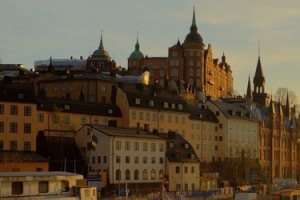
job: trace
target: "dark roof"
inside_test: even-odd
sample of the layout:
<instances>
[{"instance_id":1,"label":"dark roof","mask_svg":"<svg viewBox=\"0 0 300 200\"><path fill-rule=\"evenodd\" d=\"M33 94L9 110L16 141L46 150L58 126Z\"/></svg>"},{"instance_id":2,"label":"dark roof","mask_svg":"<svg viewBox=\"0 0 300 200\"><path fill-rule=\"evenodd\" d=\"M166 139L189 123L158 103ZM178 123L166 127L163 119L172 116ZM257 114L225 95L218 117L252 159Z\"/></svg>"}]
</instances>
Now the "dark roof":
<instances>
[{"instance_id":1,"label":"dark roof","mask_svg":"<svg viewBox=\"0 0 300 200\"><path fill-rule=\"evenodd\" d=\"M214 113L210 110L206 109L204 105L202 108L198 108L193 106L188 105L188 108L190 112L190 119L194 119L198 120L214 122L214 123L218 123L218 120Z\"/></svg>"},{"instance_id":2,"label":"dark roof","mask_svg":"<svg viewBox=\"0 0 300 200\"><path fill-rule=\"evenodd\" d=\"M100 80L108 82L112 82L116 83L121 81L123 81L115 77L105 74L95 72L91 71L86 71L79 74L65 74L57 75L45 80L38 81L38 83L45 83L52 82L63 81L63 80L67 82L67 81L86 80Z\"/></svg>"},{"instance_id":3,"label":"dark roof","mask_svg":"<svg viewBox=\"0 0 300 200\"><path fill-rule=\"evenodd\" d=\"M168 145L167 147L167 151L166 155L170 163L171 162L200 162L200 161L195 152L193 148L180 134L173 132L169 132L168 134L164 134L160 133L159 135L166 139ZM173 143L173 147L171 147L170 143ZM191 157L191 155L194 155L194 158ZM187 145L187 146L184 145L188 144Z\"/></svg>"},{"instance_id":4,"label":"dark roof","mask_svg":"<svg viewBox=\"0 0 300 200\"><path fill-rule=\"evenodd\" d=\"M0 82L0 101L20 102L29 103L35 103L36 101L35 94L33 86L27 83L8 83Z\"/></svg>"},{"instance_id":5,"label":"dark roof","mask_svg":"<svg viewBox=\"0 0 300 200\"><path fill-rule=\"evenodd\" d=\"M84 126L88 126L91 127L91 128L103 133L104 134L110 136L128 137L141 138L148 138L164 140L162 137L145 130L143 128L139 128L139 132L137 128L126 128L107 126L102 125L98 125L92 124L94 125L86 124L77 131L78 133ZM138 132L140 133L137 133Z\"/></svg>"},{"instance_id":6,"label":"dark roof","mask_svg":"<svg viewBox=\"0 0 300 200\"><path fill-rule=\"evenodd\" d=\"M180 112L189 112L189 110L186 103L182 98L177 95L169 93L168 91L163 90L160 88L154 86L150 87L139 86L141 87L139 88L128 88L130 87L119 88L117 89L121 89L126 93L129 104L129 105L134 107L151 108L159 110L166 110ZM153 100L154 104L153 106L149 106L149 100ZM136 98L140 99L140 103L136 105ZM168 108L164 108L164 104L166 101L168 104ZM172 104L174 104L176 108L172 108ZM182 105L182 109L179 109L179 105Z\"/></svg>"},{"instance_id":7,"label":"dark roof","mask_svg":"<svg viewBox=\"0 0 300 200\"><path fill-rule=\"evenodd\" d=\"M25 151L0 151L0 162L48 162L48 159L45 158L41 156L35 152Z\"/></svg>"},{"instance_id":8,"label":"dark roof","mask_svg":"<svg viewBox=\"0 0 300 200\"><path fill-rule=\"evenodd\" d=\"M22 64L0 64L0 71L18 71L20 70L26 73L30 74L34 74L34 72L23 67Z\"/></svg>"},{"instance_id":9,"label":"dark roof","mask_svg":"<svg viewBox=\"0 0 300 200\"><path fill-rule=\"evenodd\" d=\"M69 100L65 99L53 98L37 97L37 104L38 102L37 108L38 110L42 110L53 111L55 105L63 109L62 112L80 113L84 114L97 115L105 116L122 117L122 114L120 108L115 104L104 103L92 102L77 100ZM110 109L112 109L112 113L107 112ZM66 109L65 105L68 105L68 109Z\"/></svg>"},{"instance_id":10,"label":"dark roof","mask_svg":"<svg viewBox=\"0 0 300 200\"><path fill-rule=\"evenodd\" d=\"M235 104L232 104L224 102L220 100L216 100L214 101L209 101L213 104L219 108L221 112L226 116L224 117L230 118L234 118L245 119L255 121L257 121L252 114L252 112L239 105Z\"/></svg>"}]
</instances>

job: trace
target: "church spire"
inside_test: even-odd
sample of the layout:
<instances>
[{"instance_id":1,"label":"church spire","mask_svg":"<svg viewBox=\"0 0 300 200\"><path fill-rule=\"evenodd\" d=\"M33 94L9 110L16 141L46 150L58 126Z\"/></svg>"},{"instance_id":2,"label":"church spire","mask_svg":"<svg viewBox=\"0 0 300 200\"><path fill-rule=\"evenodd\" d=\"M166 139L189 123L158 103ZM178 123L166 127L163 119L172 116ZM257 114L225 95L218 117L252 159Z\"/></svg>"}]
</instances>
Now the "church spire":
<instances>
[{"instance_id":1,"label":"church spire","mask_svg":"<svg viewBox=\"0 0 300 200\"><path fill-rule=\"evenodd\" d=\"M261 88L263 90L258 92L259 93L263 93L264 91L265 79L262 68L261 64L260 57L258 57L258 60L256 69L254 79L253 81L254 85L255 91L258 91L257 88Z\"/></svg>"},{"instance_id":2,"label":"church spire","mask_svg":"<svg viewBox=\"0 0 300 200\"><path fill-rule=\"evenodd\" d=\"M196 22L195 11L195 5L193 8L193 13L192 26L196 26Z\"/></svg>"}]
</instances>

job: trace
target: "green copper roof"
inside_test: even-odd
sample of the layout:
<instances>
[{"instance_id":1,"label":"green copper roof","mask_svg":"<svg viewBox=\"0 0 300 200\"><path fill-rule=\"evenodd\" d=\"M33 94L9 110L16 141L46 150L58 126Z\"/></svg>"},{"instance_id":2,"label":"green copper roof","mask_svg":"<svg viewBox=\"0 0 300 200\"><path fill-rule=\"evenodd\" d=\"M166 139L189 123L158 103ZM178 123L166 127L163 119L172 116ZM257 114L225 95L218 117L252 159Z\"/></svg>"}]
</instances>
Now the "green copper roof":
<instances>
[{"instance_id":1,"label":"green copper roof","mask_svg":"<svg viewBox=\"0 0 300 200\"><path fill-rule=\"evenodd\" d=\"M134 51L130 54L129 58L144 58L144 57L143 53L139 50L140 48L140 44L139 46L138 38L137 41L135 45L135 51Z\"/></svg>"}]
</instances>

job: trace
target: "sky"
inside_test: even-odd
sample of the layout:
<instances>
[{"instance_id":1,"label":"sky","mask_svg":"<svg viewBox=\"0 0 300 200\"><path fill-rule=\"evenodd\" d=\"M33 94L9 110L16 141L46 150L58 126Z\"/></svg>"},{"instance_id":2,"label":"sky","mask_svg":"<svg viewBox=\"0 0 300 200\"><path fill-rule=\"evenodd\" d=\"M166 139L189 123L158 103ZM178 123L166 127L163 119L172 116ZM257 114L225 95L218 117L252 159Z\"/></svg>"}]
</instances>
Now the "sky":
<instances>
[{"instance_id":1,"label":"sky","mask_svg":"<svg viewBox=\"0 0 300 200\"><path fill-rule=\"evenodd\" d=\"M151 57L167 57L169 47L177 43L178 37L182 44L189 31L192 21L193 7L195 7L196 21L198 32L202 37L206 48L211 43L214 58L221 58L224 52L228 63L233 71L234 89L240 95L245 95L249 76L252 84L259 55L266 81L265 92L273 95L279 87L287 88L295 93L300 101L300 90L299 85L300 65L300 0L294 0L283 1L277 0L178 0L50 0L28 0L24 1L14 0L2 0L0 4L0 58L3 64L22 64L29 69L34 68L34 61L52 58L63 59L73 57L78 60L80 56L89 57L98 47L102 32L104 48L120 66L127 67L127 59L134 50L136 41L138 36L141 52Z\"/></svg>"}]
</instances>

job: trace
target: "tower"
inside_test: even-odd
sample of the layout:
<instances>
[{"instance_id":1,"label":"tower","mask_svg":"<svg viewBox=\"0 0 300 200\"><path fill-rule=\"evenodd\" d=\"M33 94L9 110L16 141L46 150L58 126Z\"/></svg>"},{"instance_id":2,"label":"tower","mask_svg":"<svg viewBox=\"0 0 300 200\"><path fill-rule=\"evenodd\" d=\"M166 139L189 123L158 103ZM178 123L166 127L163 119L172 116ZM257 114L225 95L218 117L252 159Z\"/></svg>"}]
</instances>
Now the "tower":
<instances>
[{"instance_id":1,"label":"tower","mask_svg":"<svg viewBox=\"0 0 300 200\"><path fill-rule=\"evenodd\" d=\"M142 67L144 66L144 55L140 50L140 45L137 37L137 41L135 45L135 49L130 55L128 59L128 71L133 72L138 72L142 71Z\"/></svg>"}]
</instances>

